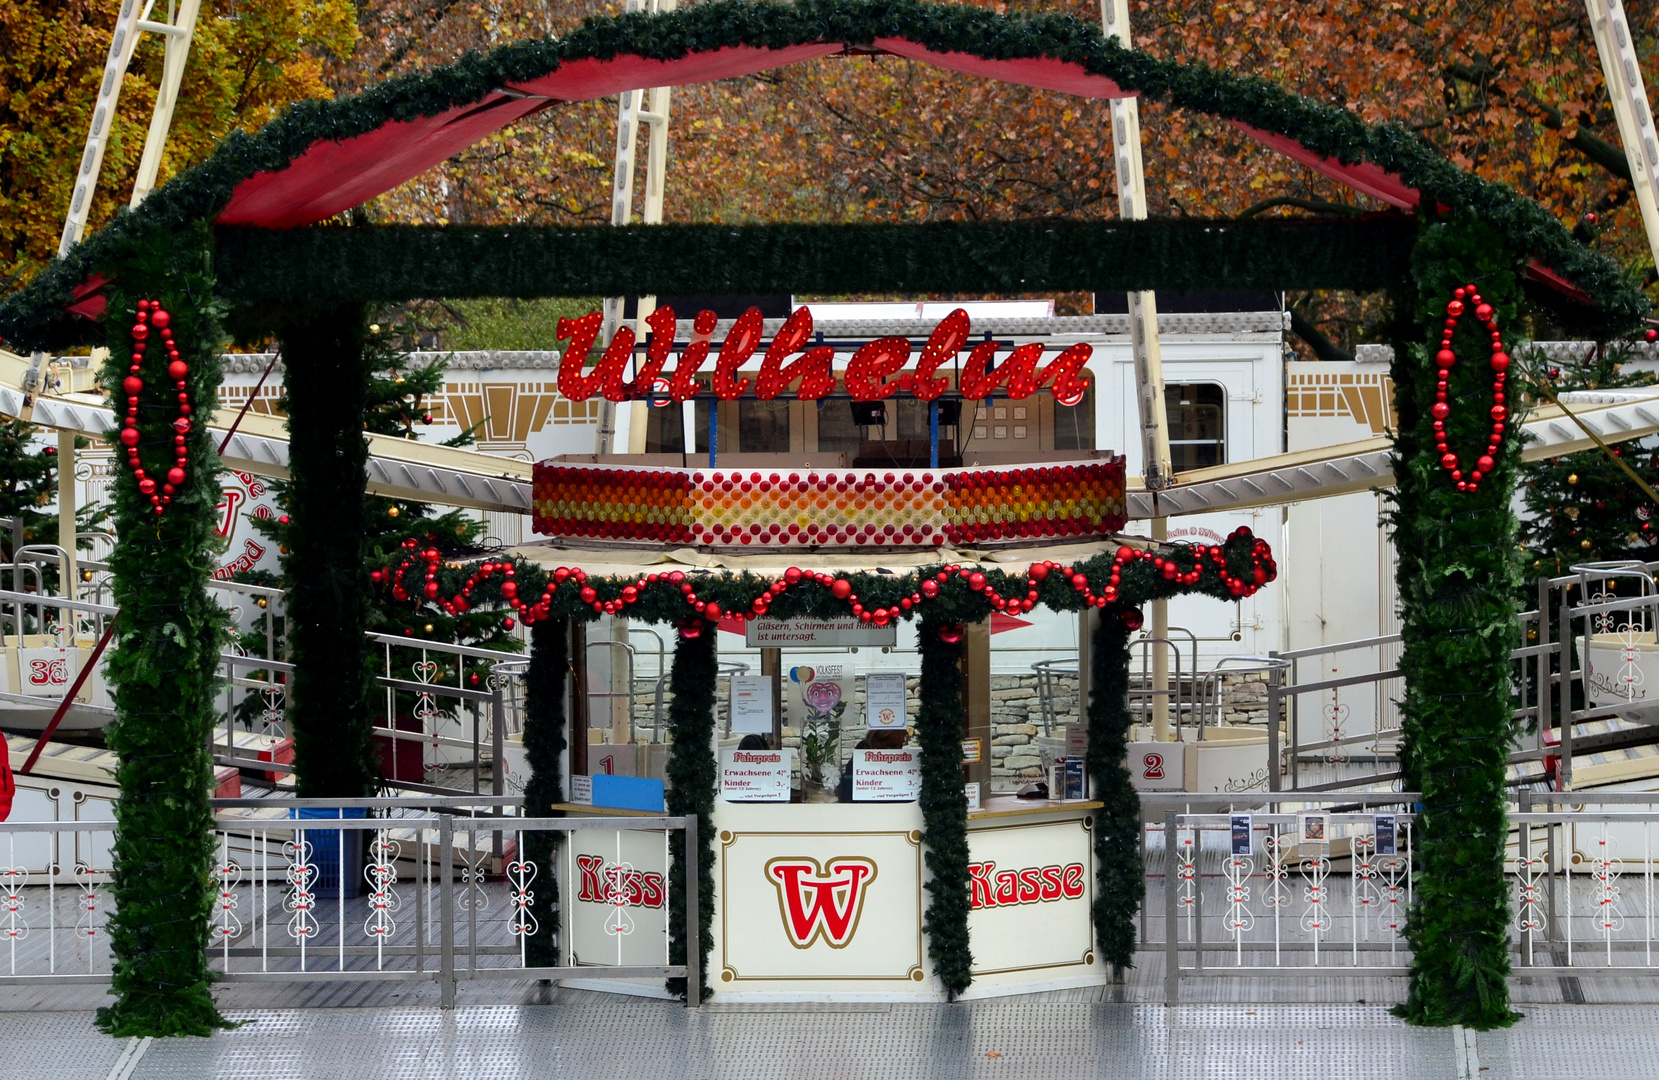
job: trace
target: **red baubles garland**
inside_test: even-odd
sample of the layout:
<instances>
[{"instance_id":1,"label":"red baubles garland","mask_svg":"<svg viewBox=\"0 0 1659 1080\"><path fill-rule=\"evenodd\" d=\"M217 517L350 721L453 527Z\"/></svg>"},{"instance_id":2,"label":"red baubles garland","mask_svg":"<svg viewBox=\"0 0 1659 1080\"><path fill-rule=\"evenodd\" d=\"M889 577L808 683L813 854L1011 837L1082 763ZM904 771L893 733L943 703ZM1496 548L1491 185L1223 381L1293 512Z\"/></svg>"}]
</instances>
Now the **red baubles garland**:
<instances>
[{"instance_id":1,"label":"red baubles garland","mask_svg":"<svg viewBox=\"0 0 1659 1080\"><path fill-rule=\"evenodd\" d=\"M1454 298L1448 302L1441 343L1435 358L1438 370L1435 402L1431 409L1436 447L1442 468L1449 472L1459 491L1474 492L1483 478L1490 475L1505 433L1508 412L1506 404L1505 387L1510 358L1505 352L1493 307L1483 301L1473 284L1454 289ZM1450 371L1457 358L1451 344L1460 317L1470 311L1490 335L1490 366L1493 372L1492 404L1488 410L1492 425L1484 452L1477 458L1472 469L1465 473L1458 455L1448 448L1446 423L1452 410L1447 396Z\"/></svg>"},{"instance_id":2,"label":"red baubles garland","mask_svg":"<svg viewBox=\"0 0 1659 1080\"><path fill-rule=\"evenodd\" d=\"M129 374L123 381L122 389L126 399L126 411L118 438L125 451L128 466L136 477L140 493L148 497L157 515L161 515L175 493L182 489L187 475L187 437L191 424L189 417L192 410L187 390L188 367L181 358L171 330L171 315L155 300L139 300L131 333L132 349ZM167 472L161 485L142 468L138 450L140 435L138 429L139 400L145 385L140 373L153 333L156 345L163 351L168 362L167 374L176 386L179 417L173 421L175 463Z\"/></svg>"},{"instance_id":3,"label":"red baubles garland","mask_svg":"<svg viewBox=\"0 0 1659 1080\"><path fill-rule=\"evenodd\" d=\"M1122 546L1117 550L1106 586L1097 594L1084 573L1049 560L1030 565L1024 595L1003 597L981 571L952 564L919 581L914 592L890 606L865 606L848 578L791 567L754 597L745 609L728 613L739 619L763 618L780 595L805 584L822 586L862 622L884 627L905 617L939 596L942 584L955 577L984 597L992 610L1017 614L1029 612L1039 603L1039 586L1053 574L1079 594L1087 605L1101 609L1118 600L1121 574L1130 563L1146 560L1168 582L1191 586L1202 581L1206 560L1232 597L1250 597L1277 574L1267 541L1254 537L1250 552L1252 568L1248 576L1233 576L1226 564L1226 552L1220 545L1186 547L1196 559L1192 568L1184 571L1178 561L1159 553ZM544 579L539 596L521 590L512 562L485 561L471 573L458 595L441 599L437 575L441 553L408 538L402 545L407 554L394 570L371 572L374 584L389 583L394 601L431 601L452 617L471 611L474 587L499 575L499 595L527 626L550 617L556 593L568 585L595 614L620 614L643 598L646 588L665 584L678 590L691 613L681 630L683 636L700 621L717 622L727 614L718 602L698 597L694 578L679 570L645 575L623 586L618 597L603 601L582 569L560 567ZM412 589L405 577L415 566L423 566L423 584ZM1249 538L1249 530L1241 527L1229 539ZM502 622L509 631L516 625L510 616Z\"/></svg>"}]
</instances>

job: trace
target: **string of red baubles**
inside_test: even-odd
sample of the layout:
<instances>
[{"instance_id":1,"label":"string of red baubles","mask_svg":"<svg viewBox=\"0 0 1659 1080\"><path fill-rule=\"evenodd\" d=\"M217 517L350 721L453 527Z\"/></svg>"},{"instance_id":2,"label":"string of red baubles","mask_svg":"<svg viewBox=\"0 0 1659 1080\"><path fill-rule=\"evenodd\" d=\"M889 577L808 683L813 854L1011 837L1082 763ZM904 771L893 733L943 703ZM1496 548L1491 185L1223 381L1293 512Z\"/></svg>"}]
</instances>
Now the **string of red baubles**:
<instances>
[{"instance_id":1,"label":"string of red baubles","mask_svg":"<svg viewBox=\"0 0 1659 1080\"><path fill-rule=\"evenodd\" d=\"M777 597L804 583L827 587L836 599L847 603L854 618L882 627L938 596L942 584L957 576L972 590L983 594L994 611L1029 613L1039 601L1038 585L1055 573L1083 597L1086 604L1100 609L1118 600L1122 570L1135 561L1150 561L1165 580L1193 586L1202 579L1205 561L1211 563L1232 597L1250 597L1271 579L1276 571L1267 542L1257 537L1251 549L1252 569L1250 577L1235 576L1227 569L1225 551L1221 546L1191 547L1198 561L1189 571L1159 553L1122 546L1116 552L1107 583L1097 595L1086 576L1067 565L1047 561L1035 563L1028 568L1026 595L1011 598L1001 595L982 572L951 564L919 583L917 591L890 606L865 607L847 578L792 567L753 599L747 610L729 612L739 619L764 617ZM550 617L556 592L569 582L580 589L580 600L598 614L619 614L638 601L647 586L665 583L678 588L688 607L707 621L718 622L726 613L717 601L699 598L694 583L683 570L648 574L623 587L617 599L601 600L582 569L557 567L534 602L522 599L513 563L486 561L473 571L458 594L444 599L436 576L443 557L437 549L408 538L402 545L410 554L390 571L373 571L370 578L375 584L390 583L394 600L405 601L418 596L436 604L448 615L463 615L471 609L474 588L500 575L499 594L527 625ZM413 590L407 580L409 570L421 566L422 583ZM680 628L683 635L694 639L702 629L695 620ZM504 629L512 630L516 623L510 615L503 620ZM949 633L961 631L946 627L940 634L950 642Z\"/></svg>"},{"instance_id":2,"label":"string of red baubles","mask_svg":"<svg viewBox=\"0 0 1659 1080\"><path fill-rule=\"evenodd\" d=\"M1438 369L1435 404L1431 407L1436 445L1442 468L1449 472L1459 491L1474 492L1483 477L1490 475L1505 432L1508 413L1504 388L1511 360L1504 350L1494 308L1483 300L1473 284L1454 289L1454 298L1448 303L1440 348L1435 357ZM1465 475L1458 455L1448 448L1446 422L1452 412L1448 397L1448 382L1450 371L1457 358L1451 344L1460 318L1471 309L1475 318L1484 325L1490 335L1491 347L1490 365L1494 373L1492 404L1489 411L1492 427L1484 453L1477 458L1474 468Z\"/></svg>"},{"instance_id":3,"label":"string of red baubles","mask_svg":"<svg viewBox=\"0 0 1659 1080\"><path fill-rule=\"evenodd\" d=\"M126 411L118 438L125 451L128 466L136 478L141 494L148 497L157 515L163 514L173 495L182 488L186 478L187 456L186 438L191 424L189 417L192 410L187 389L188 366L181 358L171 328L171 315L155 300L140 299L137 303L135 322L131 329L132 349L129 373L123 381L122 389L126 399ZM173 421L175 464L169 468L159 489L155 479L147 474L140 461L138 421L139 403L145 384L140 372L153 331L157 345L168 361L167 375L176 385L179 417Z\"/></svg>"}]
</instances>

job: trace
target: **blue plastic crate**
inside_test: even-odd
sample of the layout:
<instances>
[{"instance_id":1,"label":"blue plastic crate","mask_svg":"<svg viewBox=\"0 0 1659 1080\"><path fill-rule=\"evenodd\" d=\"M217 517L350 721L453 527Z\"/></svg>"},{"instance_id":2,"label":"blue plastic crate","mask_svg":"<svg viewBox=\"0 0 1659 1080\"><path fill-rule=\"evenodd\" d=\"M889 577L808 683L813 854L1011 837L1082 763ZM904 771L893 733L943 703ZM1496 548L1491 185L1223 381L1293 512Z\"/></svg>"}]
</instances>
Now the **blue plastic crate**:
<instances>
[{"instance_id":1,"label":"blue plastic crate","mask_svg":"<svg viewBox=\"0 0 1659 1080\"><path fill-rule=\"evenodd\" d=\"M364 829L334 830L308 829L303 833L295 832L296 841L302 837L311 847L308 861L317 871L311 890L316 899L358 898L365 886L363 856ZM290 808L290 817L297 820L362 819L368 815L365 808ZM344 833L344 851L342 860L341 834ZM343 870L344 891L341 886Z\"/></svg>"}]
</instances>

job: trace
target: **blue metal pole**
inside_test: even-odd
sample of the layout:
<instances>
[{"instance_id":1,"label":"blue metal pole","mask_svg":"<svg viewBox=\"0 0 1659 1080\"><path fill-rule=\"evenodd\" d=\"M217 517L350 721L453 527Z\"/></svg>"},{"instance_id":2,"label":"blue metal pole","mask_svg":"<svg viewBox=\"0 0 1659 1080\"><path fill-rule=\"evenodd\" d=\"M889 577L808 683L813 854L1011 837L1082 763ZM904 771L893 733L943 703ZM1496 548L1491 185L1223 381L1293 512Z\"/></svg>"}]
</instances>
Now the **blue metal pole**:
<instances>
[{"instance_id":1,"label":"blue metal pole","mask_svg":"<svg viewBox=\"0 0 1659 1080\"><path fill-rule=\"evenodd\" d=\"M718 411L719 401L717 399L709 401L709 422L708 429L709 451L709 466L711 470L717 468L718 426Z\"/></svg>"},{"instance_id":2,"label":"blue metal pole","mask_svg":"<svg viewBox=\"0 0 1659 1080\"><path fill-rule=\"evenodd\" d=\"M930 401L928 404L929 412L930 447L930 469L939 469L939 429L938 406L937 401Z\"/></svg>"}]
</instances>

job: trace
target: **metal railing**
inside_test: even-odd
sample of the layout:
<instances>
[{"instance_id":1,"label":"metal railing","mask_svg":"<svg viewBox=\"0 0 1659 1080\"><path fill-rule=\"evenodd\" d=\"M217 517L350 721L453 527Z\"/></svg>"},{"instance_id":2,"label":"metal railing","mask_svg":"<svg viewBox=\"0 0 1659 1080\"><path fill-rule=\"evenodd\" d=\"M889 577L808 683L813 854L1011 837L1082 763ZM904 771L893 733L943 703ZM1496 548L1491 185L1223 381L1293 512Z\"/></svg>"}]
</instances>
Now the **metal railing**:
<instances>
[{"instance_id":1,"label":"metal railing","mask_svg":"<svg viewBox=\"0 0 1659 1080\"><path fill-rule=\"evenodd\" d=\"M690 1005L700 1001L700 965L670 962L667 886L671 836L681 836L686 854L685 932L689 957L701 956L697 888L697 820L695 816L524 817L520 799L214 800L215 895L209 928L208 960L218 982L437 982L443 1007L452 1007L461 981L686 978ZM114 904L108 892L111 822L0 822L0 983L109 981L111 963L106 926ZM545 943L559 949L559 965L533 962ZM544 884L550 877L558 882L561 901L554 905Z\"/></svg>"},{"instance_id":2,"label":"metal railing","mask_svg":"<svg viewBox=\"0 0 1659 1080\"><path fill-rule=\"evenodd\" d=\"M1182 982L1202 978L1349 978L1405 976L1412 960L1404 922L1417 888L1415 794L1392 793L1239 797L1143 794L1143 857L1148 891L1140 916L1139 949L1163 955L1166 1002L1179 1003ZM1522 791L1510 815L1504 856L1513 976L1655 976L1659 933L1659 792L1538 793ZM1303 834L1310 814L1318 820L1317 841Z\"/></svg>"}]
</instances>

